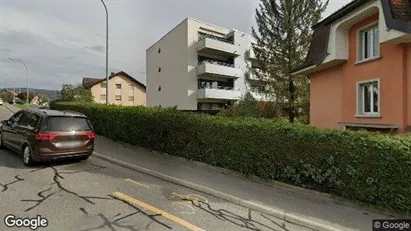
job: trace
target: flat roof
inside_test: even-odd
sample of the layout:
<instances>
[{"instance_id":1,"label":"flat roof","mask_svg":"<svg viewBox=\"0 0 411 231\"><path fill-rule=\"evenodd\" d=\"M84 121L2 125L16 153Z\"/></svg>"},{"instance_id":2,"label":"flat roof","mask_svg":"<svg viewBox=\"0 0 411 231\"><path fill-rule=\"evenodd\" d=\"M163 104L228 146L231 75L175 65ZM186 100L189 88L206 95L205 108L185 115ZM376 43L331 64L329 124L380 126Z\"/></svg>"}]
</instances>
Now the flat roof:
<instances>
[{"instance_id":1,"label":"flat roof","mask_svg":"<svg viewBox=\"0 0 411 231\"><path fill-rule=\"evenodd\" d=\"M229 32L233 31L234 30L238 32L250 35L250 34L240 31L236 29L228 29L214 24L205 22L191 17L188 17L184 19L184 20L174 27L159 39L149 47L145 50L147 51L150 49L171 32L182 24L189 20L195 21L199 23L213 27L220 28L218 29L226 30Z\"/></svg>"}]
</instances>

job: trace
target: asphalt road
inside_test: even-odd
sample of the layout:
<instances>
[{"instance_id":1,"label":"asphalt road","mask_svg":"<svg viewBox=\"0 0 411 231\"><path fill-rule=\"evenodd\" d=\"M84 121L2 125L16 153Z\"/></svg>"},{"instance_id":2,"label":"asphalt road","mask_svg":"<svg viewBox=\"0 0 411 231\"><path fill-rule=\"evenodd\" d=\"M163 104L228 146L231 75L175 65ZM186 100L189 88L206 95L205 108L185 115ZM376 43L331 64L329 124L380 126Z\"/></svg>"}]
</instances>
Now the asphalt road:
<instances>
[{"instance_id":1,"label":"asphalt road","mask_svg":"<svg viewBox=\"0 0 411 231\"><path fill-rule=\"evenodd\" d=\"M92 157L85 161L67 161L39 164L29 168L24 166L20 156L7 150L0 150L0 230L31 230L27 228L10 228L5 225L4 218L10 214L20 218L32 218L39 215L48 220L48 226L38 228L37 230L154 230L243 230L309 230L293 224L285 223L281 220L186 188L107 162L96 157ZM12 115L4 106L0 106L0 120L6 119Z\"/></svg>"}]
</instances>

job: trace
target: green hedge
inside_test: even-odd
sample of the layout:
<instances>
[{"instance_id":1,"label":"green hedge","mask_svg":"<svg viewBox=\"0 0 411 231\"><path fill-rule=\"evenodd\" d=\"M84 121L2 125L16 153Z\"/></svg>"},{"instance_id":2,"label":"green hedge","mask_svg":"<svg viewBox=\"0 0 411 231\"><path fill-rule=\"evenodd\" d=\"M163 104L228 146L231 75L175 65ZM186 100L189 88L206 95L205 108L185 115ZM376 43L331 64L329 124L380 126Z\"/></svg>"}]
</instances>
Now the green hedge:
<instances>
[{"instance_id":1,"label":"green hedge","mask_svg":"<svg viewBox=\"0 0 411 231\"><path fill-rule=\"evenodd\" d=\"M411 137L380 135L368 132L346 132L324 129L315 129L305 125L297 124L293 125L286 123L263 119L232 118L182 113L176 110L156 108L110 106L90 104L54 103L50 106L55 109L65 109L83 112L92 120L97 133L114 140L120 141L234 170L246 174L252 174L263 178L276 180L333 194L358 201L376 205L380 207L405 213L411 213Z\"/></svg>"}]
</instances>

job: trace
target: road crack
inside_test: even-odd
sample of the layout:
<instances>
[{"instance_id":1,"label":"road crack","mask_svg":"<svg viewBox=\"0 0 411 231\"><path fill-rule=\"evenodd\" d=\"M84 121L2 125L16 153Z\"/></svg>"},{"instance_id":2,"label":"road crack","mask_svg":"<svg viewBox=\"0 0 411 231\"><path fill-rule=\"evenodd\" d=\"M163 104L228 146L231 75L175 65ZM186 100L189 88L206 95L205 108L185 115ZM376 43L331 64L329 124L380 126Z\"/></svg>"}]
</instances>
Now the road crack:
<instances>
[{"instance_id":1,"label":"road crack","mask_svg":"<svg viewBox=\"0 0 411 231\"><path fill-rule=\"evenodd\" d=\"M17 179L13 181L5 184L1 183L0 182L0 186L2 186L3 187L2 192L4 192L8 190L10 185L14 184L21 181L25 181L24 180L22 177L21 179L19 175L15 175L14 178Z\"/></svg>"}]
</instances>

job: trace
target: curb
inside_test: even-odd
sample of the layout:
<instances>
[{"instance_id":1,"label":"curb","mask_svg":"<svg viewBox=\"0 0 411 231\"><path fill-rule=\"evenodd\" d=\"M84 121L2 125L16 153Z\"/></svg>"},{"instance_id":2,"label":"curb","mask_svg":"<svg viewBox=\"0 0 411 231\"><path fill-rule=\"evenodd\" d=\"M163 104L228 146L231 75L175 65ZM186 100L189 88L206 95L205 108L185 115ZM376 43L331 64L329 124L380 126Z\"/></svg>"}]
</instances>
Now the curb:
<instances>
[{"instance_id":1,"label":"curb","mask_svg":"<svg viewBox=\"0 0 411 231\"><path fill-rule=\"evenodd\" d=\"M10 108L7 104L4 104L4 105L10 112L15 113L15 111Z\"/></svg>"},{"instance_id":2,"label":"curb","mask_svg":"<svg viewBox=\"0 0 411 231\"><path fill-rule=\"evenodd\" d=\"M151 170L143 167L132 164L110 157L98 152L94 152L93 156L113 163L151 176L176 184L213 196L256 211L279 218L285 221L309 228L316 230L323 231L329 231L350 230L339 225L335 225L341 228L337 228L326 222L319 222L308 219L303 217L299 215L288 213L282 210L265 206L257 203L242 199L226 193L218 191L214 189L200 185L187 181Z\"/></svg>"}]
</instances>

